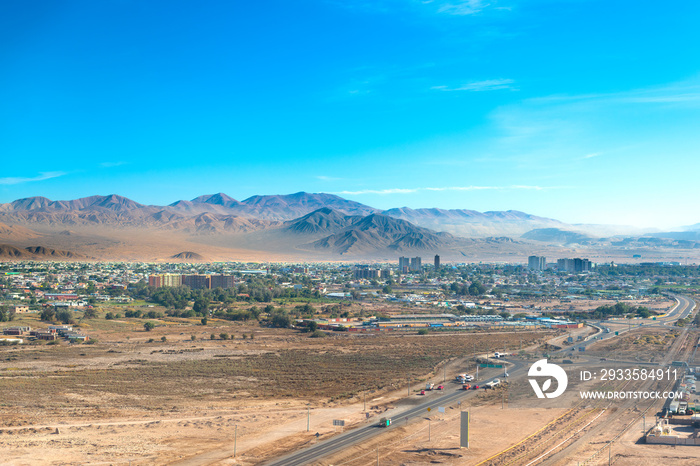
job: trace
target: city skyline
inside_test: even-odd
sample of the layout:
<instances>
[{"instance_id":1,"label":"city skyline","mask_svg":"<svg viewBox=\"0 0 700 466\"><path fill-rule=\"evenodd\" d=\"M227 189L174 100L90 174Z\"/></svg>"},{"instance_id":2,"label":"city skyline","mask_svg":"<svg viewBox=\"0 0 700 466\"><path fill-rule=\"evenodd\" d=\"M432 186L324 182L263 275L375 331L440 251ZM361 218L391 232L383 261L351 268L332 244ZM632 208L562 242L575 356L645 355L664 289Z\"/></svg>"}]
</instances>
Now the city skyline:
<instances>
[{"instance_id":1,"label":"city skyline","mask_svg":"<svg viewBox=\"0 0 700 466\"><path fill-rule=\"evenodd\" d=\"M292 4L236 5L213 1L194 6L184 2L69 2L58 5L5 5L1 7L0 93L4 102L0 117L0 148L5 166L0 177L0 203L37 195L59 200L115 193L145 204L165 204L221 191L239 200L255 195L323 191L381 209L396 207L490 210L518 210L571 223L609 223L666 229L700 222L692 204L700 189L679 176L699 167L697 121L700 99L700 75L692 57L700 35L693 24L700 7L691 3L665 8L628 2L471 1L418 1L340 2L318 0Z\"/></svg>"}]
</instances>

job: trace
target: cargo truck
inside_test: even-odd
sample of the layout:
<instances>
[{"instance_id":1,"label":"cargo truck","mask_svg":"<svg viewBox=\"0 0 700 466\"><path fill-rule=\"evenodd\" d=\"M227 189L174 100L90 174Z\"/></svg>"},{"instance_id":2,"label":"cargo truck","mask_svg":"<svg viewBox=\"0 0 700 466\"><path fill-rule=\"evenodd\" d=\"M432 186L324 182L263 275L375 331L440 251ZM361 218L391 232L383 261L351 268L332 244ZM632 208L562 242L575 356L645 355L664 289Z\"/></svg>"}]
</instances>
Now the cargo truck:
<instances>
[{"instance_id":1,"label":"cargo truck","mask_svg":"<svg viewBox=\"0 0 700 466\"><path fill-rule=\"evenodd\" d=\"M669 404L669 408L668 410L669 414L677 414L679 410L680 401L673 401Z\"/></svg>"}]
</instances>

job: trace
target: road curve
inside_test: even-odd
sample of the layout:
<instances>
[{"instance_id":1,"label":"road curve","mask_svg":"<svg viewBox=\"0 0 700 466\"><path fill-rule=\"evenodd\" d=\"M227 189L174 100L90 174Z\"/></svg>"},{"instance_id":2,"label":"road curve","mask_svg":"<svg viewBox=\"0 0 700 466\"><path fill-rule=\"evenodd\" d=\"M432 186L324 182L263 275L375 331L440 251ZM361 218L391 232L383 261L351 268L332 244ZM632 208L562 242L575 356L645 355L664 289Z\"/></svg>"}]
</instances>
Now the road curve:
<instances>
[{"instance_id":1,"label":"road curve","mask_svg":"<svg viewBox=\"0 0 700 466\"><path fill-rule=\"evenodd\" d=\"M310 464L332 454L342 451L350 446L380 434L395 427L395 425L385 428L378 427L377 421L367 425L350 430L314 445L278 458L266 463L266 466L300 466ZM410 420L427 414L427 408L436 408L440 406L447 406L469 395L474 391L454 390L448 390L446 394L438 397L429 399L416 406L391 416L393 422ZM696 305L695 301L687 297L679 295L673 295L679 302L670 313L661 320L643 326L656 326L674 322L679 319L688 317ZM508 370L511 376L518 375L524 368L525 364L520 361L508 361L513 366ZM585 347L595 342L594 338L575 345ZM603 339L614 338L614 333L603 333ZM501 376L497 376L478 382L481 385Z\"/></svg>"}]
</instances>

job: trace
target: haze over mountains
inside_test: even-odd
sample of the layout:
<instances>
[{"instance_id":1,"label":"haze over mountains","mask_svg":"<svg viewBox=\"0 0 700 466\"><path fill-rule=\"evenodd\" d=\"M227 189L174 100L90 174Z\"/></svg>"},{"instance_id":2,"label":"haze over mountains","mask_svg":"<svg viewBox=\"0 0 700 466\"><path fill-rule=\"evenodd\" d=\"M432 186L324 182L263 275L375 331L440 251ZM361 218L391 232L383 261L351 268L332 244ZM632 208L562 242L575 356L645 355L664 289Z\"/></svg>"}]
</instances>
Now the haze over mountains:
<instances>
[{"instance_id":1,"label":"haze over mountains","mask_svg":"<svg viewBox=\"0 0 700 466\"><path fill-rule=\"evenodd\" d=\"M467 260L492 259L518 261L532 253L545 254L582 253L603 249L658 251L698 248L696 228L682 233L690 238L659 234L652 241L647 238L606 238L590 234L580 227L518 211L479 212L474 210L429 208L413 209L406 207L381 210L331 194L300 192L296 194L256 196L240 201L222 193L199 196L191 200L180 200L166 206L146 205L118 195L94 196L64 201L53 201L44 197L31 197L0 205L0 243L7 243L0 254L6 257L21 257L17 254L48 255L40 251L57 251L52 257L80 258L84 257L144 260L216 260L259 259L274 260L393 259L399 255L440 253L444 258Z\"/></svg>"}]
</instances>

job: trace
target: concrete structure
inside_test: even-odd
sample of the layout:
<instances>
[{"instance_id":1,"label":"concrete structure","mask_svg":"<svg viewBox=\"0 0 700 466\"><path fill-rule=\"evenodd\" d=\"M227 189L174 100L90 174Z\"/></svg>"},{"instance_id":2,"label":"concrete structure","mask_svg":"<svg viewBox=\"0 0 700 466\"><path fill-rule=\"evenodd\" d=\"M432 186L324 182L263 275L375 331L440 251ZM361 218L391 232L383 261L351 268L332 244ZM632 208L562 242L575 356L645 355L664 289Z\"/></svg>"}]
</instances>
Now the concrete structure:
<instances>
[{"instance_id":1,"label":"concrete structure","mask_svg":"<svg viewBox=\"0 0 700 466\"><path fill-rule=\"evenodd\" d=\"M528 267L530 270L541 271L546 270L546 258L543 256L528 256Z\"/></svg>"},{"instance_id":2,"label":"concrete structure","mask_svg":"<svg viewBox=\"0 0 700 466\"><path fill-rule=\"evenodd\" d=\"M168 286L172 287L187 286L194 289L231 288L235 286L235 278L231 275L202 275L198 274L192 275L164 274L149 275L149 286L162 287Z\"/></svg>"},{"instance_id":3,"label":"concrete structure","mask_svg":"<svg viewBox=\"0 0 700 466\"><path fill-rule=\"evenodd\" d=\"M371 268L367 265L357 265L354 271L354 278L358 279L362 279L375 280L379 279L381 274L380 270Z\"/></svg>"},{"instance_id":4,"label":"concrete structure","mask_svg":"<svg viewBox=\"0 0 700 466\"><path fill-rule=\"evenodd\" d=\"M233 288L235 285L235 281L233 276L229 275L225 275L212 275L211 278L210 285L212 289L217 288Z\"/></svg>"},{"instance_id":5,"label":"concrete structure","mask_svg":"<svg viewBox=\"0 0 700 466\"><path fill-rule=\"evenodd\" d=\"M438 270L440 267L440 256L436 254L434 258L434 266L435 270Z\"/></svg>"},{"instance_id":6,"label":"concrete structure","mask_svg":"<svg viewBox=\"0 0 700 466\"><path fill-rule=\"evenodd\" d=\"M592 263L587 259L576 258L572 259L558 259L557 263L557 267L559 271L569 272L573 273L582 272L589 272L592 268Z\"/></svg>"},{"instance_id":7,"label":"concrete structure","mask_svg":"<svg viewBox=\"0 0 700 466\"><path fill-rule=\"evenodd\" d=\"M175 286L182 286L182 276L178 274L158 274L149 276L149 285L154 287Z\"/></svg>"},{"instance_id":8,"label":"concrete structure","mask_svg":"<svg viewBox=\"0 0 700 466\"><path fill-rule=\"evenodd\" d=\"M399 272L402 273L406 273L409 271L410 267L410 259L403 256L399 258Z\"/></svg>"},{"instance_id":9,"label":"concrete structure","mask_svg":"<svg viewBox=\"0 0 700 466\"><path fill-rule=\"evenodd\" d=\"M420 272L422 269L422 261L421 257L415 257L410 259L410 270L414 272Z\"/></svg>"}]
</instances>

